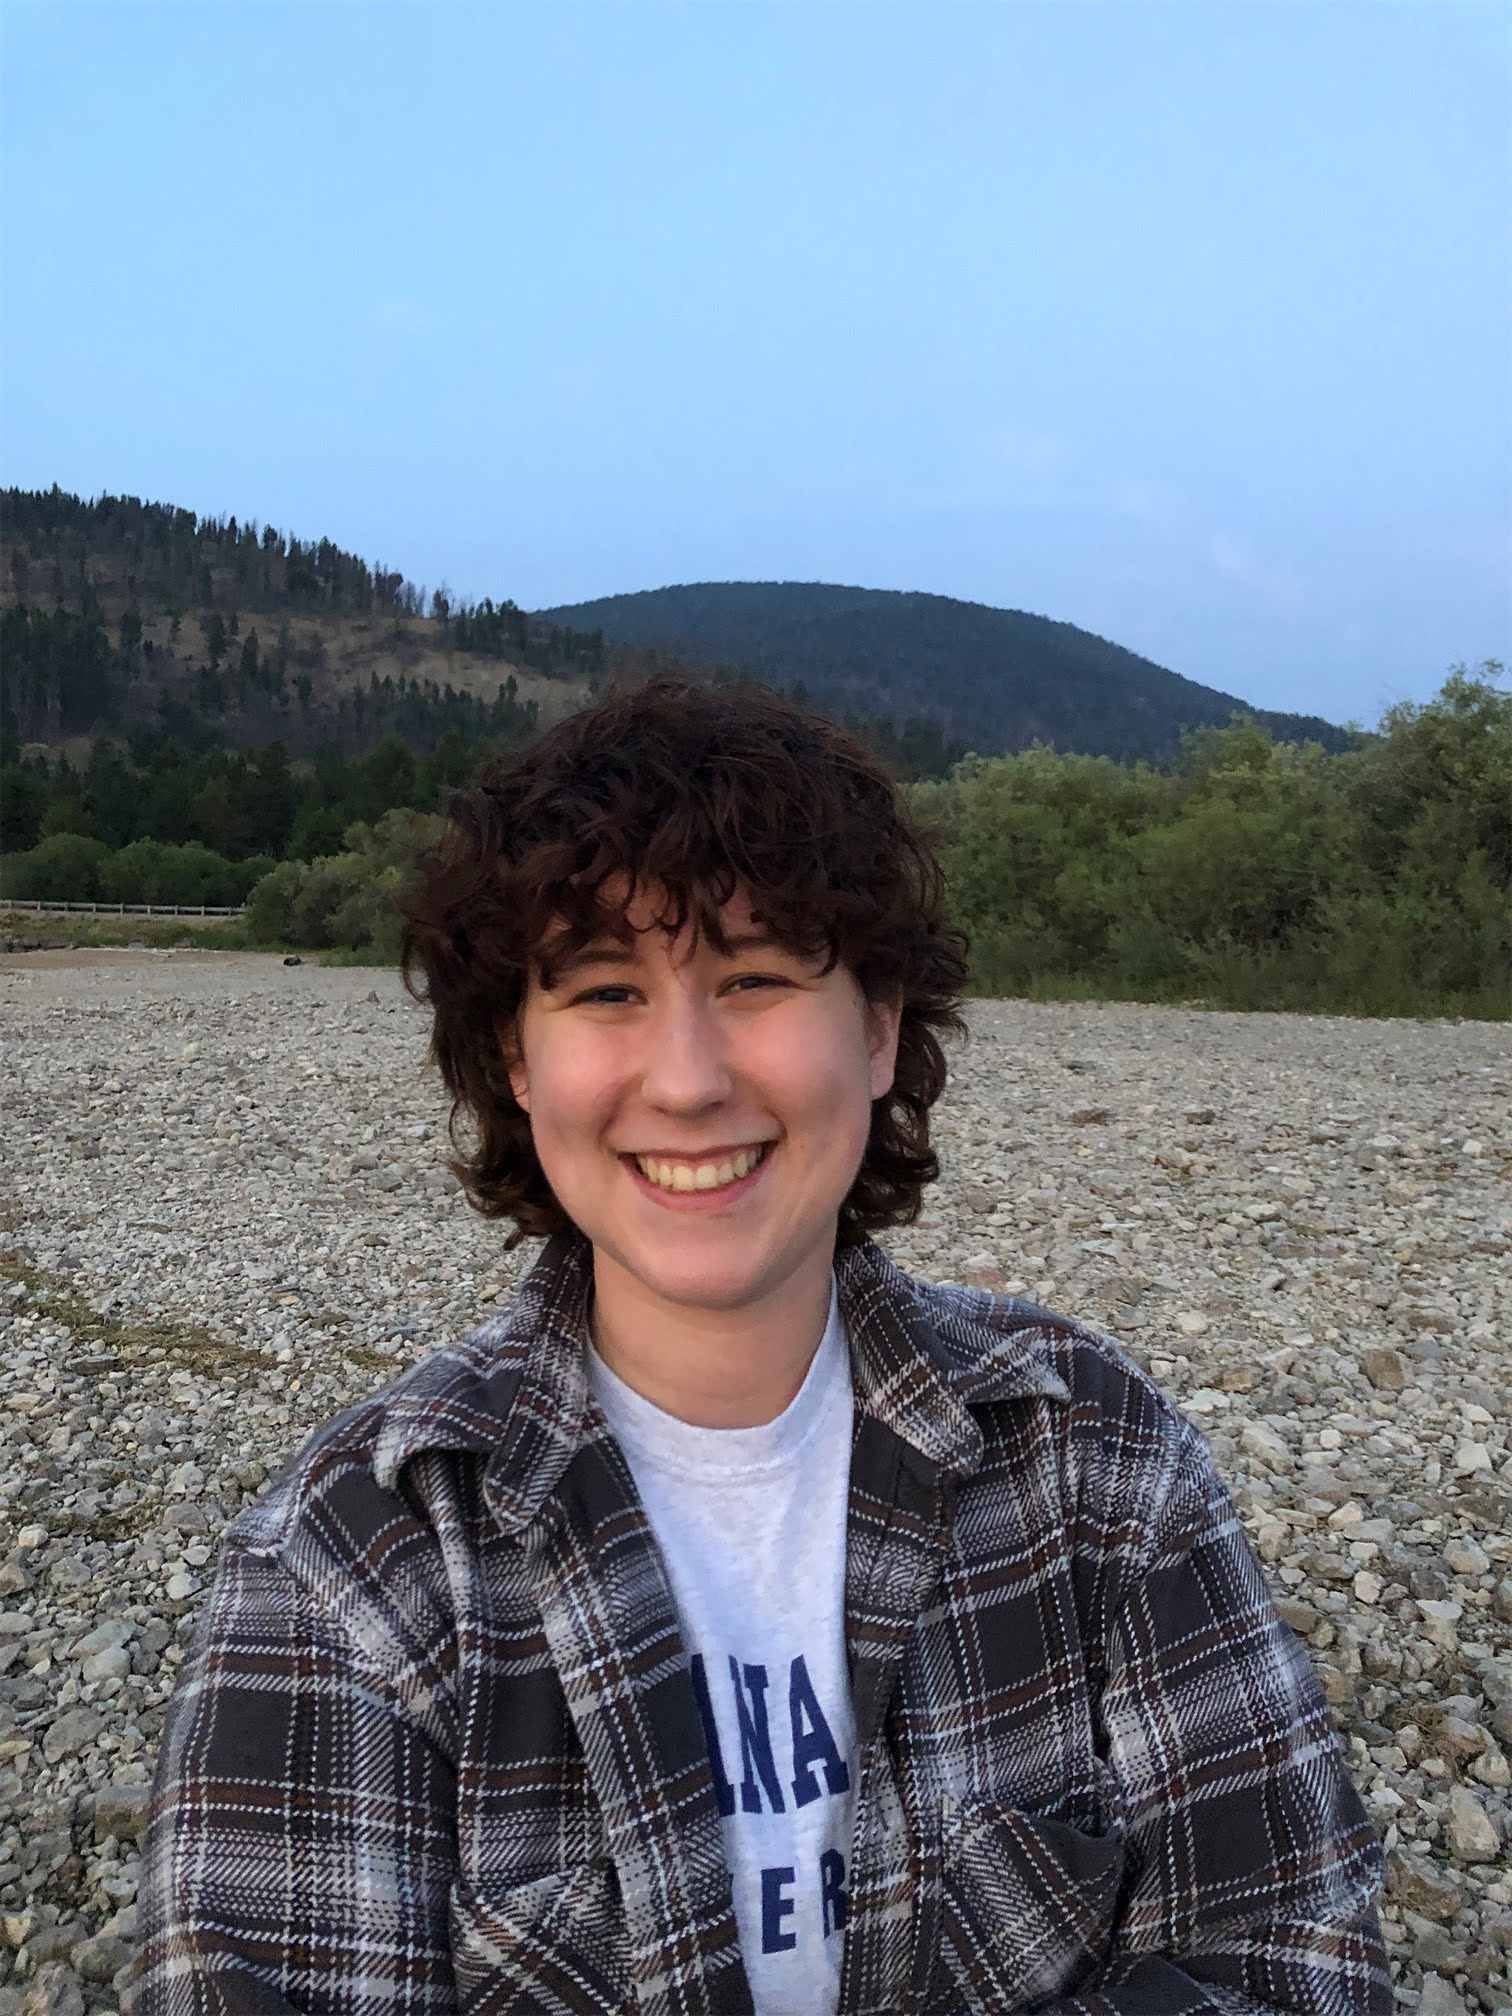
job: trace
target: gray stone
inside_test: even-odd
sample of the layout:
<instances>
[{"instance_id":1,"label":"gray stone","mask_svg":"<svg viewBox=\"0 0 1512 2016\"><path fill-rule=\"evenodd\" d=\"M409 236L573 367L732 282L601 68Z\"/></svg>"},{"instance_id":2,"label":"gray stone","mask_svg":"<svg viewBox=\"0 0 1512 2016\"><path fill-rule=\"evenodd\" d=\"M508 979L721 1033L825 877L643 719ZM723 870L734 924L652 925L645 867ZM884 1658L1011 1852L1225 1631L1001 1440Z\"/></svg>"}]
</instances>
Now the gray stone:
<instances>
[{"instance_id":1,"label":"gray stone","mask_svg":"<svg viewBox=\"0 0 1512 2016\"><path fill-rule=\"evenodd\" d=\"M1452 1983L1436 1972L1429 1971L1424 1974L1416 2016L1468 2016L1466 2005Z\"/></svg>"},{"instance_id":2,"label":"gray stone","mask_svg":"<svg viewBox=\"0 0 1512 2016\"><path fill-rule=\"evenodd\" d=\"M87 1684L110 1678L125 1679L132 1671L132 1659L130 1651L124 1645L101 1650L83 1662L82 1679Z\"/></svg>"},{"instance_id":3,"label":"gray stone","mask_svg":"<svg viewBox=\"0 0 1512 2016\"><path fill-rule=\"evenodd\" d=\"M1465 1946L1453 1938L1443 1925L1406 1910L1403 1915L1403 1922L1411 1938L1413 1957L1424 1970L1439 1970L1452 1974L1462 1967L1467 1957Z\"/></svg>"},{"instance_id":4,"label":"gray stone","mask_svg":"<svg viewBox=\"0 0 1512 2016\"><path fill-rule=\"evenodd\" d=\"M1262 1420L1246 1420L1239 1430L1239 1447L1245 1452L1256 1457L1268 1468L1283 1475L1295 1469L1296 1459L1284 1437L1270 1424Z\"/></svg>"},{"instance_id":5,"label":"gray stone","mask_svg":"<svg viewBox=\"0 0 1512 2016\"><path fill-rule=\"evenodd\" d=\"M1410 1854L1400 1849L1393 1849L1387 1857L1386 1890L1389 1899L1426 1918L1444 1921L1452 1920L1458 1910L1462 1894L1459 1879L1429 1857Z\"/></svg>"},{"instance_id":6,"label":"gray stone","mask_svg":"<svg viewBox=\"0 0 1512 2016\"><path fill-rule=\"evenodd\" d=\"M85 1940L72 1953L71 1964L83 1981L98 1984L108 1984L122 1968L129 1965L133 1956L132 1947L122 1938L101 1933Z\"/></svg>"},{"instance_id":7,"label":"gray stone","mask_svg":"<svg viewBox=\"0 0 1512 2016\"><path fill-rule=\"evenodd\" d=\"M8 1597L27 1593L35 1587L36 1578L31 1569L27 1556L20 1550L15 1550L0 1563L0 1597Z\"/></svg>"},{"instance_id":8,"label":"gray stone","mask_svg":"<svg viewBox=\"0 0 1512 2016\"><path fill-rule=\"evenodd\" d=\"M1487 1572L1490 1562L1484 1550L1472 1539L1467 1536L1455 1536L1446 1543L1443 1552L1444 1563L1454 1575L1477 1577Z\"/></svg>"},{"instance_id":9,"label":"gray stone","mask_svg":"<svg viewBox=\"0 0 1512 2016\"><path fill-rule=\"evenodd\" d=\"M44 1757L48 1763L54 1764L87 1748L105 1727L105 1717L91 1707L78 1707L65 1712L52 1723L44 1736L42 1746Z\"/></svg>"},{"instance_id":10,"label":"gray stone","mask_svg":"<svg viewBox=\"0 0 1512 2016\"><path fill-rule=\"evenodd\" d=\"M1397 1351L1389 1347L1370 1347L1360 1351L1358 1360L1360 1368L1371 1385L1378 1390L1390 1392L1402 1392L1410 1382L1405 1362Z\"/></svg>"},{"instance_id":11,"label":"gray stone","mask_svg":"<svg viewBox=\"0 0 1512 2016\"><path fill-rule=\"evenodd\" d=\"M140 1839L145 1827L150 1789L145 1785L106 1784L95 1795L93 1825L95 1838L100 1841L108 1837Z\"/></svg>"},{"instance_id":12,"label":"gray stone","mask_svg":"<svg viewBox=\"0 0 1512 2016\"><path fill-rule=\"evenodd\" d=\"M87 1660L107 1650L125 1645L137 1634L138 1628L133 1621L122 1619L108 1619L101 1623L76 1642L72 1649L72 1657L81 1660Z\"/></svg>"},{"instance_id":13,"label":"gray stone","mask_svg":"<svg viewBox=\"0 0 1512 2016\"><path fill-rule=\"evenodd\" d=\"M38 1927L27 1940L25 1947L28 1963L34 1970L42 1965L68 1958L74 1947L87 1933L87 1928L78 1917L70 1917L55 1925Z\"/></svg>"},{"instance_id":14,"label":"gray stone","mask_svg":"<svg viewBox=\"0 0 1512 2016\"><path fill-rule=\"evenodd\" d=\"M61 1962L50 1962L40 1969L31 1983L20 2006L20 2016L85 2016L86 2003L79 1981L71 1969Z\"/></svg>"},{"instance_id":15,"label":"gray stone","mask_svg":"<svg viewBox=\"0 0 1512 2016\"><path fill-rule=\"evenodd\" d=\"M1446 1836L1450 1850L1456 1861L1470 1865L1489 1863L1497 1858L1500 1843L1497 1826L1475 1793L1464 1785L1454 1785L1450 1792Z\"/></svg>"}]
</instances>

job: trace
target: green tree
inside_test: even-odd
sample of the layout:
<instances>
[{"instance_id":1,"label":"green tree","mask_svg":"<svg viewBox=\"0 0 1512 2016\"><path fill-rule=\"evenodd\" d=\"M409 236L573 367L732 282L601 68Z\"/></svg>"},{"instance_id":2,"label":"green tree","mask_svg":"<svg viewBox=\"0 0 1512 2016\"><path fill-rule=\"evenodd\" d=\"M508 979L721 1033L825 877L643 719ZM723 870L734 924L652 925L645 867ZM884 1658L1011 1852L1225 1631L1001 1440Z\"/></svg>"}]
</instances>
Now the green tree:
<instances>
[{"instance_id":1,"label":"green tree","mask_svg":"<svg viewBox=\"0 0 1512 2016\"><path fill-rule=\"evenodd\" d=\"M0 890L7 897L56 902L86 902L99 899L98 866L110 852L101 840L73 832L59 832L41 840L32 850L5 859L0 865Z\"/></svg>"},{"instance_id":2,"label":"green tree","mask_svg":"<svg viewBox=\"0 0 1512 2016\"><path fill-rule=\"evenodd\" d=\"M0 769L0 853L11 854L29 850L41 836L41 822L47 799L47 781L32 764L11 761Z\"/></svg>"},{"instance_id":3,"label":"green tree","mask_svg":"<svg viewBox=\"0 0 1512 2016\"><path fill-rule=\"evenodd\" d=\"M277 740L258 752L246 781L246 843L250 850L281 858L285 852L297 811L298 793L285 745Z\"/></svg>"}]
</instances>

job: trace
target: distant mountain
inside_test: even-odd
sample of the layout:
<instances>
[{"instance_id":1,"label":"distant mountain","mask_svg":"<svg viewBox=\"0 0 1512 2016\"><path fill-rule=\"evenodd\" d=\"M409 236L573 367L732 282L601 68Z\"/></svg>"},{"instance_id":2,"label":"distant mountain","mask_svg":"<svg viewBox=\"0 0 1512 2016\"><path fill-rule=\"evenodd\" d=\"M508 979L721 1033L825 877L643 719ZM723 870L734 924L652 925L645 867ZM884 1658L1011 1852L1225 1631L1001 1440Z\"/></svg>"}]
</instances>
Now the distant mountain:
<instances>
[{"instance_id":1,"label":"distant mountain","mask_svg":"<svg viewBox=\"0 0 1512 2016\"><path fill-rule=\"evenodd\" d=\"M1242 704L1065 623L935 596L808 584L713 584L668 588L531 615L512 602L456 603L335 546L256 524L114 495L85 500L58 490L0 490L0 765L30 744L70 749L78 759L99 734L126 740L138 761L170 742L183 752L285 745L290 757L313 762L324 749L357 758L394 735L412 749L525 737L587 702L610 678L639 677L669 661L704 679L741 671L793 690L857 729L899 777L942 776L968 747L989 755L1043 739L1062 749L1160 761L1176 752L1183 728L1225 723ZM1345 747L1349 738L1320 719L1260 712L1274 735Z\"/></svg>"},{"instance_id":2,"label":"distant mountain","mask_svg":"<svg viewBox=\"0 0 1512 2016\"><path fill-rule=\"evenodd\" d=\"M361 754L392 733L417 750L431 750L449 733L468 741L526 732L584 703L604 669L603 642L533 619L511 602L453 605L442 592L430 597L398 571L370 565L327 539L303 540L249 520L204 517L170 505L114 495L85 500L56 488L46 491L0 490L0 745L80 746L101 733L127 740L140 756L171 739L181 750L262 748L276 738L300 758L326 747Z\"/></svg>"},{"instance_id":3,"label":"distant mountain","mask_svg":"<svg viewBox=\"0 0 1512 2016\"><path fill-rule=\"evenodd\" d=\"M1016 750L1038 739L1064 750L1162 762L1177 752L1183 729L1226 725L1236 711L1252 712L1278 740L1315 740L1333 751L1350 745L1346 732L1320 718L1256 709L1066 622L937 595L808 583L728 582L675 586L542 610L540 619L581 632L601 632L607 644L669 653L690 663L722 665L788 688L798 683L819 702L876 716L922 716L937 722L944 736L987 755Z\"/></svg>"}]
</instances>

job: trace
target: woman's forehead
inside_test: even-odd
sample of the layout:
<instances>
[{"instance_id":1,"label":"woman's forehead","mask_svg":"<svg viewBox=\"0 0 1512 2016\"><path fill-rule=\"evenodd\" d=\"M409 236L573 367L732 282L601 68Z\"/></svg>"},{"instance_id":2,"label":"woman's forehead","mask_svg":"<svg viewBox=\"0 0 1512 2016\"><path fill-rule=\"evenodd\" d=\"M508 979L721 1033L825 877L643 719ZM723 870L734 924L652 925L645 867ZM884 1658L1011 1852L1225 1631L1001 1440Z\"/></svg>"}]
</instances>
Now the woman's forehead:
<instances>
[{"instance_id":1,"label":"woman's forehead","mask_svg":"<svg viewBox=\"0 0 1512 2016\"><path fill-rule=\"evenodd\" d=\"M668 957L676 964L707 953L723 958L768 948L788 951L801 958L827 961L832 951L830 936L818 922L812 931L794 930L791 921L765 916L759 897L738 884L722 902L707 890L692 889L675 896L661 886L638 888L627 902L623 877L617 889L608 882L596 892L584 892L588 907L576 906L573 915L556 913L541 938L530 976L549 991L561 985L567 974L600 951L612 955L616 963L637 964Z\"/></svg>"},{"instance_id":2,"label":"woman's forehead","mask_svg":"<svg viewBox=\"0 0 1512 2016\"><path fill-rule=\"evenodd\" d=\"M643 885L627 896L627 880L619 875L586 895L589 902L573 906L573 915L560 910L552 916L541 938L548 955L554 946L570 950L602 938L632 948L659 931L669 936L703 938L705 927L726 938L750 935L765 928L757 905L744 885L737 885L727 899L719 901L711 891L695 888L675 894L662 885Z\"/></svg>"}]
</instances>

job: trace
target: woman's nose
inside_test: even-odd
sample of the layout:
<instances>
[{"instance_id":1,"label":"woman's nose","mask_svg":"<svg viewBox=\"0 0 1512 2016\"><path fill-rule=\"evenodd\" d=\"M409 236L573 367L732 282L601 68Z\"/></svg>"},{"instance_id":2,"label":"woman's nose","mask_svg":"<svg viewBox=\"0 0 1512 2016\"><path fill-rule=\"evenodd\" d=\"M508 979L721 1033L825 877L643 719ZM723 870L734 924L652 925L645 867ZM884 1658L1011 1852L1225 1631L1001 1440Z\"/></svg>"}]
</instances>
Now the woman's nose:
<instances>
[{"instance_id":1,"label":"woman's nose","mask_svg":"<svg viewBox=\"0 0 1512 2016\"><path fill-rule=\"evenodd\" d=\"M733 1081L724 1036L710 1004L679 993L664 1002L659 1013L651 1019L642 1077L642 1094L653 1103L671 1108L701 1108L727 1097Z\"/></svg>"}]
</instances>

